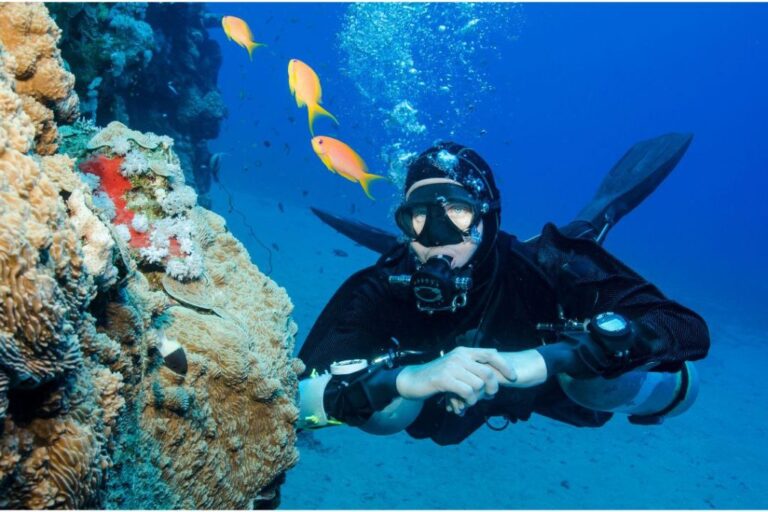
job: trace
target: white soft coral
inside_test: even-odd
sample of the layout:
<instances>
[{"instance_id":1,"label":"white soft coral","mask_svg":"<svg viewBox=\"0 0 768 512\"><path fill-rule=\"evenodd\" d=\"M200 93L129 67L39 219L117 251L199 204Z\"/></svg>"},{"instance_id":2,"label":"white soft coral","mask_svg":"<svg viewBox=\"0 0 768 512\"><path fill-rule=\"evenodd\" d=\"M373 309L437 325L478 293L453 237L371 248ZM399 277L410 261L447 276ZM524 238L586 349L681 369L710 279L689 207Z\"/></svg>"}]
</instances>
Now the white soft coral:
<instances>
[{"instance_id":1,"label":"white soft coral","mask_svg":"<svg viewBox=\"0 0 768 512\"><path fill-rule=\"evenodd\" d=\"M172 234L171 229L172 219L163 219L156 222L153 226L150 236L150 245L140 249L140 256L150 263L162 263L165 258L169 255L170 238Z\"/></svg>"},{"instance_id":2,"label":"white soft coral","mask_svg":"<svg viewBox=\"0 0 768 512\"><path fill-rule=\"evenodd\" d=\"M131 151L126 154L120 169L122 174L127 177L144 174L150 170L149 163L145 156L141 153L137 151Z\"/></svg>"},{"instance_id":3,"label":"white soft coral","mask_svg":"<svg viewBox=\"0 0 768 512\"><path fill-rule=\"evenodd\" d=\"M157 246L155 245L151 245L140 249L140 255L147 263L161 264L168 255L168 247Z\"/></svg>"},{"instance_id":4,"label":"white soft coral","mask_svg":"<svg viewBox=\"0 0 768 512\"><path fill-rule=\"evenodd\" d=\"M203 259L198 252L195 252L184 258L174 258L170 260L166 266L166 274L175 279L182 281L195 279L201 276L204 270Z\"/></svg>"},{"instance_id":5,"label":"white soft coral","mask_svg":"<svg viewBox=\"0 0 768 512\"><path fill-rule=\"evenodd\" d=\"M101 221L88 207L85 202L85 198L82 190L78 188L73 191L67 201L70 213L70 220L78 234L83 241L82 246L85 267L93 275L101 278L105 278L115 274L112 270L112 250L115 245L109 230Z\"/></svg>"},{"instance_id":6,"label":"white soft coral","mask_svg":"<svg viewBox=\"0 0 768 512\"><path fill-rule=\"evenodd\" d=\"M194 241L192 235L194 226L190 219L183 217L168 217L158 221L153 225L150 237L150 246L141 249L140 254L146 262L161 264L170 256L170 246L171 238L176 238L182 257L171 257L166 264L166 274L178 280L196 279L204 272L204 265L200 247Z\"/></svg>"},{"instance_id":7,"label":"white soft coral","mask_svg":"<svg viewBox=\"0 0 768 512\"><path fill-rule=\"evenodd\" d=\"M149 221L147 216L143 214L136 214L132 221L132 226L135 231L139 233L144 233L148 231L149 227Z\"/></svg>"},{"instance_id":8,"label":"white soft coral","mask_svg":"<svg viewBox=\"0 0 768 512\"><path fill-rule=\"evenodd\" d=\"M121 136L114 139L111 144L111 148L112 152L118 155L122 156L128 154L131 150L131 144L127 137Z\"/></svg>"},{"instance_id":9,"label":"white soft coral","mask_svg":"<svg viewBox=\"0 0 768 512\"><path fill-rule=\"evenodd\" d=\"M163 197L158 199L165 213L172 216L181 214L194 207L197 202L197 195L192 187L185 185L181 185L176 188Z\"/></svg>"}]
</instances>

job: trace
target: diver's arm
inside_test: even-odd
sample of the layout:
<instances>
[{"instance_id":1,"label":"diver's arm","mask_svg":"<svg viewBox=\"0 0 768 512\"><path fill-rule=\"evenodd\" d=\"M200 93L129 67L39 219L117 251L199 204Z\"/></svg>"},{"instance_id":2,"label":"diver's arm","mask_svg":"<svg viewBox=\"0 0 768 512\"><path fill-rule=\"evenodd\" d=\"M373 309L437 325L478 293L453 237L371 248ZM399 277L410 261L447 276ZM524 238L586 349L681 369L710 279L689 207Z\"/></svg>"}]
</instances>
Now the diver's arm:
<instances>
[{"instance_id":1,"label":"diver's arm","mask_svg":"<svg viewBox=\"0 0 768 512\"><path fill-rule=\"evenodd\" d=\"M583 320L604 312L615 312L631 320L635 336L626 356L613 361L608 368L600 369L598 373L605 376L615 376L636 368L654 365L659 369L677 371L685 361L700 359L706 356L710 343L708 329L703 319L693 311L667 298L660 290L594 242L569 238L558 232L554 226L546 226L537 245L537 256L541 269L554 284L558 302L568 318Z\"/></svg>"},{"instance_id":2,"label":"diver's arm","mask_svg":"<svg viewBox=\"0 0 768 512\"><path fill-rule=\"evenodd\" d=\"M401 430L411 423L420 410L421 404L395 402L398 397L395 388L396 371L381 367L375 372L368 371L355 375L333 377L329 372L334 362L377 356L385 352L390 343L392 318L396 318L398 302L391 297L385 275L372 268L360 272L351 277L334 296L313 327L298 355L305 363L306 369L299 384L301 410L298 428L318 428L323 426L344 424L369 429L376 429L380 433L390 433Z\"/></svg>"},{"instance_id":3,"label":"diver's arm","mask_svg":"<svg viewBox=\"0 0 768 512\"><path fill-rule=\"evenodd\" d=\"M536 386L542 384L551 376L561 373L567 373L573 375L585 375L587 367L578 356L572 345L562 342L546 345L537 348L514 352L498 352L503 361L503 368L497 368L501 371L510 372L516 376L515 380L499 382L503 386L523 388Z\"/></svg>"},{"instance_id":4,"label":"diver's arm","mask_svg":"<svg viewBox=\"0 0 768 512\"><path fill-rule=\"evenodd\" d=\"M560 341L535 348L516 352L502 352L501 355L509 368L518 375L516 382L506 384L514 387L531 387L545 382L549 377L564 374L577 378L614 377L638 367L637 360L632 360L632 356L638 352L639 348L657 342L657 335L637 322L619 317L626 321L624 334L619 337L612 337L591 326L584 330L565 331L558 336ZM643 365L648 368L658 365L658 361L648 361ZM588 324L594 323L596 319L591 319Z\"/></svg>"},{"instance_id":5,"label":"diver's arm","mask_svg":"<svg viewBox=\"0 0 768 512\"><path fill-rule=\"evenodd\" d=\"M499 353L494 349L459 347L446 354L427 363L395 368L388 368L380 365L368 367L353 373L338 375L325 374L300 381L301 410L300 417L301 426L308 428L343 423L377 434L389 434L402 430L411 424L421 411L423 401L439 393L446 393L457 397L466 404L470 406L485 398L493 397L497 392L501 383L509 385L516 377Z\"/></svg>"},{"instance_id":6,"label":"diver's arm","mask_svg":"<svg viewBox=\"0 0 768 512\"><path fill-rule=\"evenodd\" d=\"M369 433L379 435L389 435L399 432L403 430L413 423L421 412L424 402L423 400L410 400L399 397L395 399L386 407L380 411L375 412L368 421L359 427L362 430Z\"/></svg>"},{"instance_id":7,"label":"diver's arm","mask_svg":"<svg viewBox=\"0 0 768 512\"><path fill-rule=\"evenodd\" d=\"M389 370L382 369L383 374L373 386L380 386L379 395L372 404L365 398L355 405L352 398L343 395L344 391L339 386L329 385L332 375L328 373L302 380L299 384L300 402L299 429L315 428L346 423L358 427L362 430L376 435L389 435L403 430L414 421L420 412L423 404L423 400L409 400L395 395L386 388L395 388L394 380L399 372L393 373ZM389 399L386 405L381 404ZM381 410L373 410L378 406Z\"/></svg>"},{"instance_id":8,"label":"diver's arm","mask_svg":"<svg viewBox=\"0 0 768 512\"><path fill-rule=\"evenodd\" d=\"M577 353L589 368L588 373L611 377L642 367L657 367L663 370L678 371L685 361L701 359L706 356L710 342L707 325L699 315L662 295L655 287L646 282L618 291L605 289L603 293L614 300L601 300L588 314L593 315L609 311L617 313L628 319L631 327L631 335L621 348L622 355L617 358L611 342L585 333L562 336L563 340L578 347Z\"/></svg>"},{"instance_id":9,"label":"diver's arm","mask_svg":"<svg viewBox=\"0 0 768 512\"><path fill-rule=\"evenodd\" d=\"M514 352L499 352L508 368L518 376L514 382L509 382L502 384L507 386L525 388L543 384L549 377L563 373L573 376L586 377L593 377L597 375L590 368L579 356L576 346L570 343L560 342L531 349ZM601 350L595 347L594 350Z\"/></svg>"},{"instance_id":10,"label":"diver's arm","mask_svg":"<svg viewBox=\"0 0 768 512\"><path fill-rule=\"evenodd\" d=\"M397 392L396 381L402 368L391 369L381 367L371 371L364 371L349 375L315 374L299 381L300 412L297 429L311 429L337 425L345 425L354 426L372 434L387 435L401 431L413 422L421 411L423 400L412 400L401 397Z\"/></svg>"},{"instance_id":11,"label":"diver's arm","mask_svg":"<svg viewBox=\"0 0 768 512\"><path fill-rule=\"evenodd\" d=\"M628 315L634 315L633 322L638 331L644 333L635 351L629 355L633 360L629 363L634 367L652 363L671 367L678 366L681 362L702 359L707 355L711 343L707 325L703 318L691 310L667 298L651 296L657 302L649 307L640 307L617 305L617 311L626 311Z\"/></svg>"}]
</instances>

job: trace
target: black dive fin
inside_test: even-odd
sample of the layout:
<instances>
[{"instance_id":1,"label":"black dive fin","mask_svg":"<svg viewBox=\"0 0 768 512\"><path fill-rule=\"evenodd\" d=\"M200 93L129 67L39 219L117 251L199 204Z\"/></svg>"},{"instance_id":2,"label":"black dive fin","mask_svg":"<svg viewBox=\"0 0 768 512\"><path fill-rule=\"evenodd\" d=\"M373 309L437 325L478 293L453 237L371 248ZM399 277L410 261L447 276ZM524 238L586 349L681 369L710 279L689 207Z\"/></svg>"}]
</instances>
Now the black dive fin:
<instances>
[{"instance_id":1,"label":"black dive fin","mask_svg":"<svg viewBox=\"0 0 768 512\"><path fill-rule=\"evenodd\" d=\"M354 220L343 218L332 214L314 207L310 207L313 213L318 216L321 220L342 234L359 244L378 253L383 254L388 252L400 243L397 235L388 232L367 224Z\"/></svg>"},{"instance_id":2,"label":"black dive fin","mask_svg":"<svg viewBox=\"0 0 768 512\"><path fill-rule=\"evenodd\" d=\"M669 133L655 138L640 142L631 147L621 159L616 163L603 180L594 197L574 219L590 222L598 231L597 242L601 242L609 229L650 195L671 172L685 153L693 138L692 134Z\"/></svg>"}]
</instances>

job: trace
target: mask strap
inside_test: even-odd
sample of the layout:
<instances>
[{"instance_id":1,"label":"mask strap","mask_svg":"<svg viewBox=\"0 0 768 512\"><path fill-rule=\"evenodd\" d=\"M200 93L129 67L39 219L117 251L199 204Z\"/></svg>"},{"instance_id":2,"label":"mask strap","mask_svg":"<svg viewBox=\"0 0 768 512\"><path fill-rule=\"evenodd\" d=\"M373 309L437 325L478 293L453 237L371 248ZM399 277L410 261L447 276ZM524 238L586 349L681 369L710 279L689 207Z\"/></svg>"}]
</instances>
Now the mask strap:
<instances>
[{"instance_id":1,"label":"mask strap","mask_svg":"<svg viewBox=\"0 0 768 512\"><path fill-rule=\"evenodd\" d=\"M462 153L470 149L471 148L465 147L456 153L457 157L471 165L487 189L492 198L489 202L489 213L491 212L495 213L497 228L494 233L493 238L489 243L489 247L494 247L498 238L499 230L501 219L498 212L500 209L500 199L497 197L493 197L494 193L485 175L473 161ZM486 253L481 261L484 261L489 255Z\"/></svg>"}]
</instances>

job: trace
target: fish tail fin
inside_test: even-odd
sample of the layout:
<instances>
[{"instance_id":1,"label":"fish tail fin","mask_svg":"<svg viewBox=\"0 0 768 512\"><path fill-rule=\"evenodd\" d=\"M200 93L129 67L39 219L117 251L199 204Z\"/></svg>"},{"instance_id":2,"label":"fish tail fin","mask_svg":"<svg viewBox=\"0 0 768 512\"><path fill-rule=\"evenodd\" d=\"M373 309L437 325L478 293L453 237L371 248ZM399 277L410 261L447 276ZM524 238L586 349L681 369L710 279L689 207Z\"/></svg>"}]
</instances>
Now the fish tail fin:
<instances>
[{"instance_id":1,"label":"fish tail fin","mask_svg":"<svg viewBox=\"0 0 768 512\"><path fill-rule=\"evenodd\" d=\"M330 118L338 125L339 125L339 123L335 116L318 104L316 106L317 111L316 114L322 115L326 116Z\"/></svg>"},{"instance_id":2,"label":"fish tail fin","mask_svg":"<svg viewBox=\"0 0 768 512\"><path fill-rule=\"evenodd\" d=\"M325 116L330 118L338 125L339 123L337 119L329 112L317 103L307 104L309 121L310 131L314 137L313 126L316 117L319 115Z\"/></svg>"},{"instance_id":3,"label":"fish tail fin","mask_svg":"<svg viewBox=\"0 0 768 512\"><path fill-rule=\"evenodd\" d=\"M370 182L383 179L385 180L388 179L384 176L373 174L368 173L364 173L359 180L359 182L363 189L367 197L372 200L376 200L370 193L369 188Z\"/></svg>"},{"instance_id":4,"label":"fish tail fin","mask_svg":"<svg viewBox=\"0 0 768 512\"><path fill-rule=\"evenodd\" d=\"M266 44L254 42L250 42L246 44L246 48L248 52L250 60L252 61L252 57L253 51L257 48L261 47L266 46Z\"/></svg>"}]
</instances>

